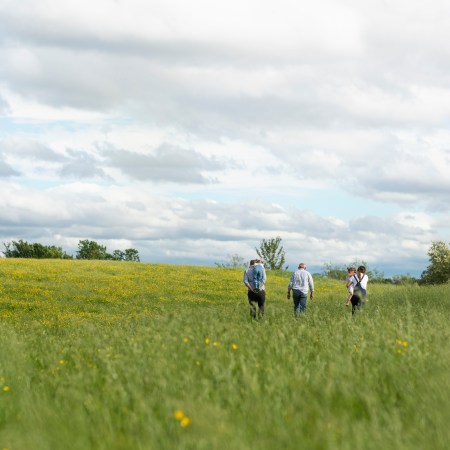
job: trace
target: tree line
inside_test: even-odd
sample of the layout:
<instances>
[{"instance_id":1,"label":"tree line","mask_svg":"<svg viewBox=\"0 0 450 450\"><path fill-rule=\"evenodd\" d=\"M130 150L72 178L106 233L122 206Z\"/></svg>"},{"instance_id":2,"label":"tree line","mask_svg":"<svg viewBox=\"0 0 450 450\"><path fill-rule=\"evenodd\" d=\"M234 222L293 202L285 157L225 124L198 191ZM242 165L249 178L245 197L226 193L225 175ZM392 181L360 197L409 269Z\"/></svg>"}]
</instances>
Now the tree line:
<instances>
[{"instance_id":1,"label":"tree line","mask_svg":"<svg viewBox=\"0 0 450 450\"><path fill-rule=\"evenodd\" d=\"M366 266L368 276L374 281L398 284L440 284L447 283L450 279L450 245L440 239L431 243L428 253L430 264L422 273L419 280L409 275L397 275L391 278L385 278L383 273L373 268L369 269L366 261L355 261L348 265L356 267L360 265ZM3 243L5 248L4 253L5 257L10 258L64 259L74 259L74 257L63 251L62 247L45 245L38 243L31 243L22 240L14 241ZM130 248L123 250L115 250L110 254L105 247L95 241L86 239L79 241L75 258L85 260L100 260L129 261L140 262L138 249ZM285 263L285 250L281 244L282 238L278 236L270 239L262 239L259 247L255 247L256 252L261 259L265 260L266 268L274 270L288 270L288 266L283 267ZM348 266L325 263L322 273L316 275L340 280L345 279ZM246 267L247 261L237 254L228 255L228 261L224 263L214 263L220 267Z\"/></svg>"},{"instance_id":2,"label":"tree line","mask_svg":"<svg viewBox=\"0 0 450 450\"><path fill-rule=\"evenodd\" d=\"M431 243L428 253L430 263L428 267L422 272L421 277L417 279L408 274L400 275L396 275L391 278L385 278L384 274L375 268L369 268L365 261L354 261L348 265L325 263L322 272L314 275L341 280L345 279L347 272L347 267L356 267L363 265L367 268L366 272L371 280L377 282L397 284L419 284L426 285L447 283L450 279L450 246L442 240L438 240ZM285 252L281 244L282 238L278 236L270 239L262 239L259 247L255 247L256 252L261 259L265 260L267 269L282 270L285 263ZM224 263L214 263L220 267L237 268L246 266L248 262L244 258L237 254L228 255L228 261ZM288 265L283 269L288 271Z\"/></svg>"},{"instance_id":3,"label":"tree line","mask_svg":"<svg viewBox=\"0 0 450 450\"><path fill-rule=\"evenodd\" d=\"M74 256L67 253L61 247L50 245L44 245L40 243L30 243L24 240L14 241L3 243L5 249L3 252L6 258L24 258L47 259L74 259ZM111 253L107 252L107 247L100 244L95 241L86 239L87 240L80 240L78 244L78 249L75 255L75 259L86 260L101 260L128 261L139 262L140 260L138 249L130 248L123 250L115 250Z\"/></svg>"}]
</instances>

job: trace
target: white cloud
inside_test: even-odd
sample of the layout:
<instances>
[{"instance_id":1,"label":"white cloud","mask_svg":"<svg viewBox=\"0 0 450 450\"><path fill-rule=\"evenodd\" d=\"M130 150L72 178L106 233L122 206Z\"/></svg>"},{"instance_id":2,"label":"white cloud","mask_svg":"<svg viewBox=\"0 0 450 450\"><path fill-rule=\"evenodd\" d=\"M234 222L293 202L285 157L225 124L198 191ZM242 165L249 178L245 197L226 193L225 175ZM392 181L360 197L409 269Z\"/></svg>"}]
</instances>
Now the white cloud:
<instances>
[{"instance_id":1,"label":"white cloud","mask_svg":"<svg viewBox=\"0 0 450 450\"><path fill-rule=\"evenodd\" d=\"M86 237L141 247L150 259L214 262L231 253L251 253L260 239L281 234L290 254L304 256L312 265L331 260L347 261L359 257L395 266L417 261L414 271L421 271L430 239L449 236L448 220L450 109L448 3L438 0L431 7L422 0L382 3L372 0L317 1L271 0L221 3L199 0L190 2L129 0L121 1L73 2L50 0L40 2L0 0L0 171L4 213L1 236L50 239L71 243Z\"/></svg>"}]
</instances>

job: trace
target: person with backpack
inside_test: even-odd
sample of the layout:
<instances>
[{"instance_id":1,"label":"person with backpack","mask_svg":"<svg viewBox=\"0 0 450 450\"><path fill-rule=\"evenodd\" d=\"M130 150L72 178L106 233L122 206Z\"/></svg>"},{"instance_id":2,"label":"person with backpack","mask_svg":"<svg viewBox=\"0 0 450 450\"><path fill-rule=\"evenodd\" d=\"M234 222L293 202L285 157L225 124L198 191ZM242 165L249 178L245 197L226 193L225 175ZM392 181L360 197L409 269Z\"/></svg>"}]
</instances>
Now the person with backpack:
<instances>
[{"instance_id":1,"label":"person with backpack","mask_svg":"<svg viewBox=\"0 0 450 450\"><path fill-rule=\"evenodd\" d=\"M250 313L251 317L256 318L257 314L257 310L256 307L258 307L258 312L259 318L263 316L265 312L265 305L266 295L265 291L266 273L264 267L262 267L262 277L260 281L258 290L255 289L255 282L254 278L255 274L255 260L251 260L249 267L245 270L244 274L243 281L246 286L248 290L247 294L248 300L250 307Z\"/></svg>"},{"instance_id":2,"label":"person with backpack","mask_svg":"<svg viewBox=\"0 0 450 450\"><path fill-rule=\"evenodd\" d=\"M358 267L356 275L353 275L353 283L354 291L353 295L351 299L352 309L352 315L354 315L357 310L364 308L366 302L367 290L367 285L369 278L366 273L366 267L362 265Z\"/></svg>"},{"instance_id":3,"label":"person with backpack","mask_svg":"<svg viewBox=\"0 0 450 450\"><path fill-rule=\"evenodd\" d=\"M260 290L260 286L264 275L264 260L262 260L256 259L254 263L254 272L253 276L254 284L255 289L254 287L255 292L258 292Z\"/></svg>"}]
</instances>

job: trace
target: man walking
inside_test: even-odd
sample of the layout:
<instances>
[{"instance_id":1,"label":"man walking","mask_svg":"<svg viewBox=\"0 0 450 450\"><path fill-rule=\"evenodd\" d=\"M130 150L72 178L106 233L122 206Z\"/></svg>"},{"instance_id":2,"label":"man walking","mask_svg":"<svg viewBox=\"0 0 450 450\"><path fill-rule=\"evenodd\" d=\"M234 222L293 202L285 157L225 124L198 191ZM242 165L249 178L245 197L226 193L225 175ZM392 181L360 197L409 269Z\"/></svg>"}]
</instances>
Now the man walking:
<instances>
[{"instance_id":1,"label":"man walking","mask_svg":"<svg viewBox=\"0 0 450 450\"><path fill-rule=\"evenodd\" d=\"M244 273L243 281L248 289L248 293L247 294L250 307L250 315L255 319L257 314L256 304L258 307L258 314L260 318L264 315L265 307L265 301L266 295L265 291L266 273L264 267L262 269L262 277L260 281L258 290L255 289L255 283L254 276L255 272L254 268L255 264L255 260L251 260L248 269Z\"/></svg>"},{"instance_id":2,"label":"man walking","mask_svg":"<svg viewBox=\"0 0 450 450\"><path fill-rule=\"evenodd\" d=\"M306 269L305 263L300 263L297 271L293 272L288 286L287 298L290 299L290 295L291 289L293 292L294 310L294 314L297 315L306 311L307 300L308 296L308 291L310 291L310 299L312 300L314 296L314 286L313 279L311 275Z\"/></svg>"}]
</instances>

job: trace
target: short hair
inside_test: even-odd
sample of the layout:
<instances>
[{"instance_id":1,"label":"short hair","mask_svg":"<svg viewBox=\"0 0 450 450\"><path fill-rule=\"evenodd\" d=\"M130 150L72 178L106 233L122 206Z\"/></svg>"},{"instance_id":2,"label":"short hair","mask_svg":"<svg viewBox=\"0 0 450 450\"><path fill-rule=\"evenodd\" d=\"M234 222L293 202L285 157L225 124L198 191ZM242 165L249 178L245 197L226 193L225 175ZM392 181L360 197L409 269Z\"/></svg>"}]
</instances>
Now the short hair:
<instances>
[{"instance_id":1,"label":"short hair","mask_svg":"<svg viewBox=\"0 0 450 450\"><path fill-rule=\"evenodd\" d=\"M367 271L366 270L366 267L362 265L358 267L358 271L363 272Z\"/></svg>"},{"instance_id":2,"label":"short hair","mask_svg":"<svg viewBox=\"0 0 450 450\"><path fill-rule=\"evenodd\" d=\"M306 264L302 262L298 264L300 265L298 267L299 269L302 268L306 268Z\"/></svg>"}]
</instances>

